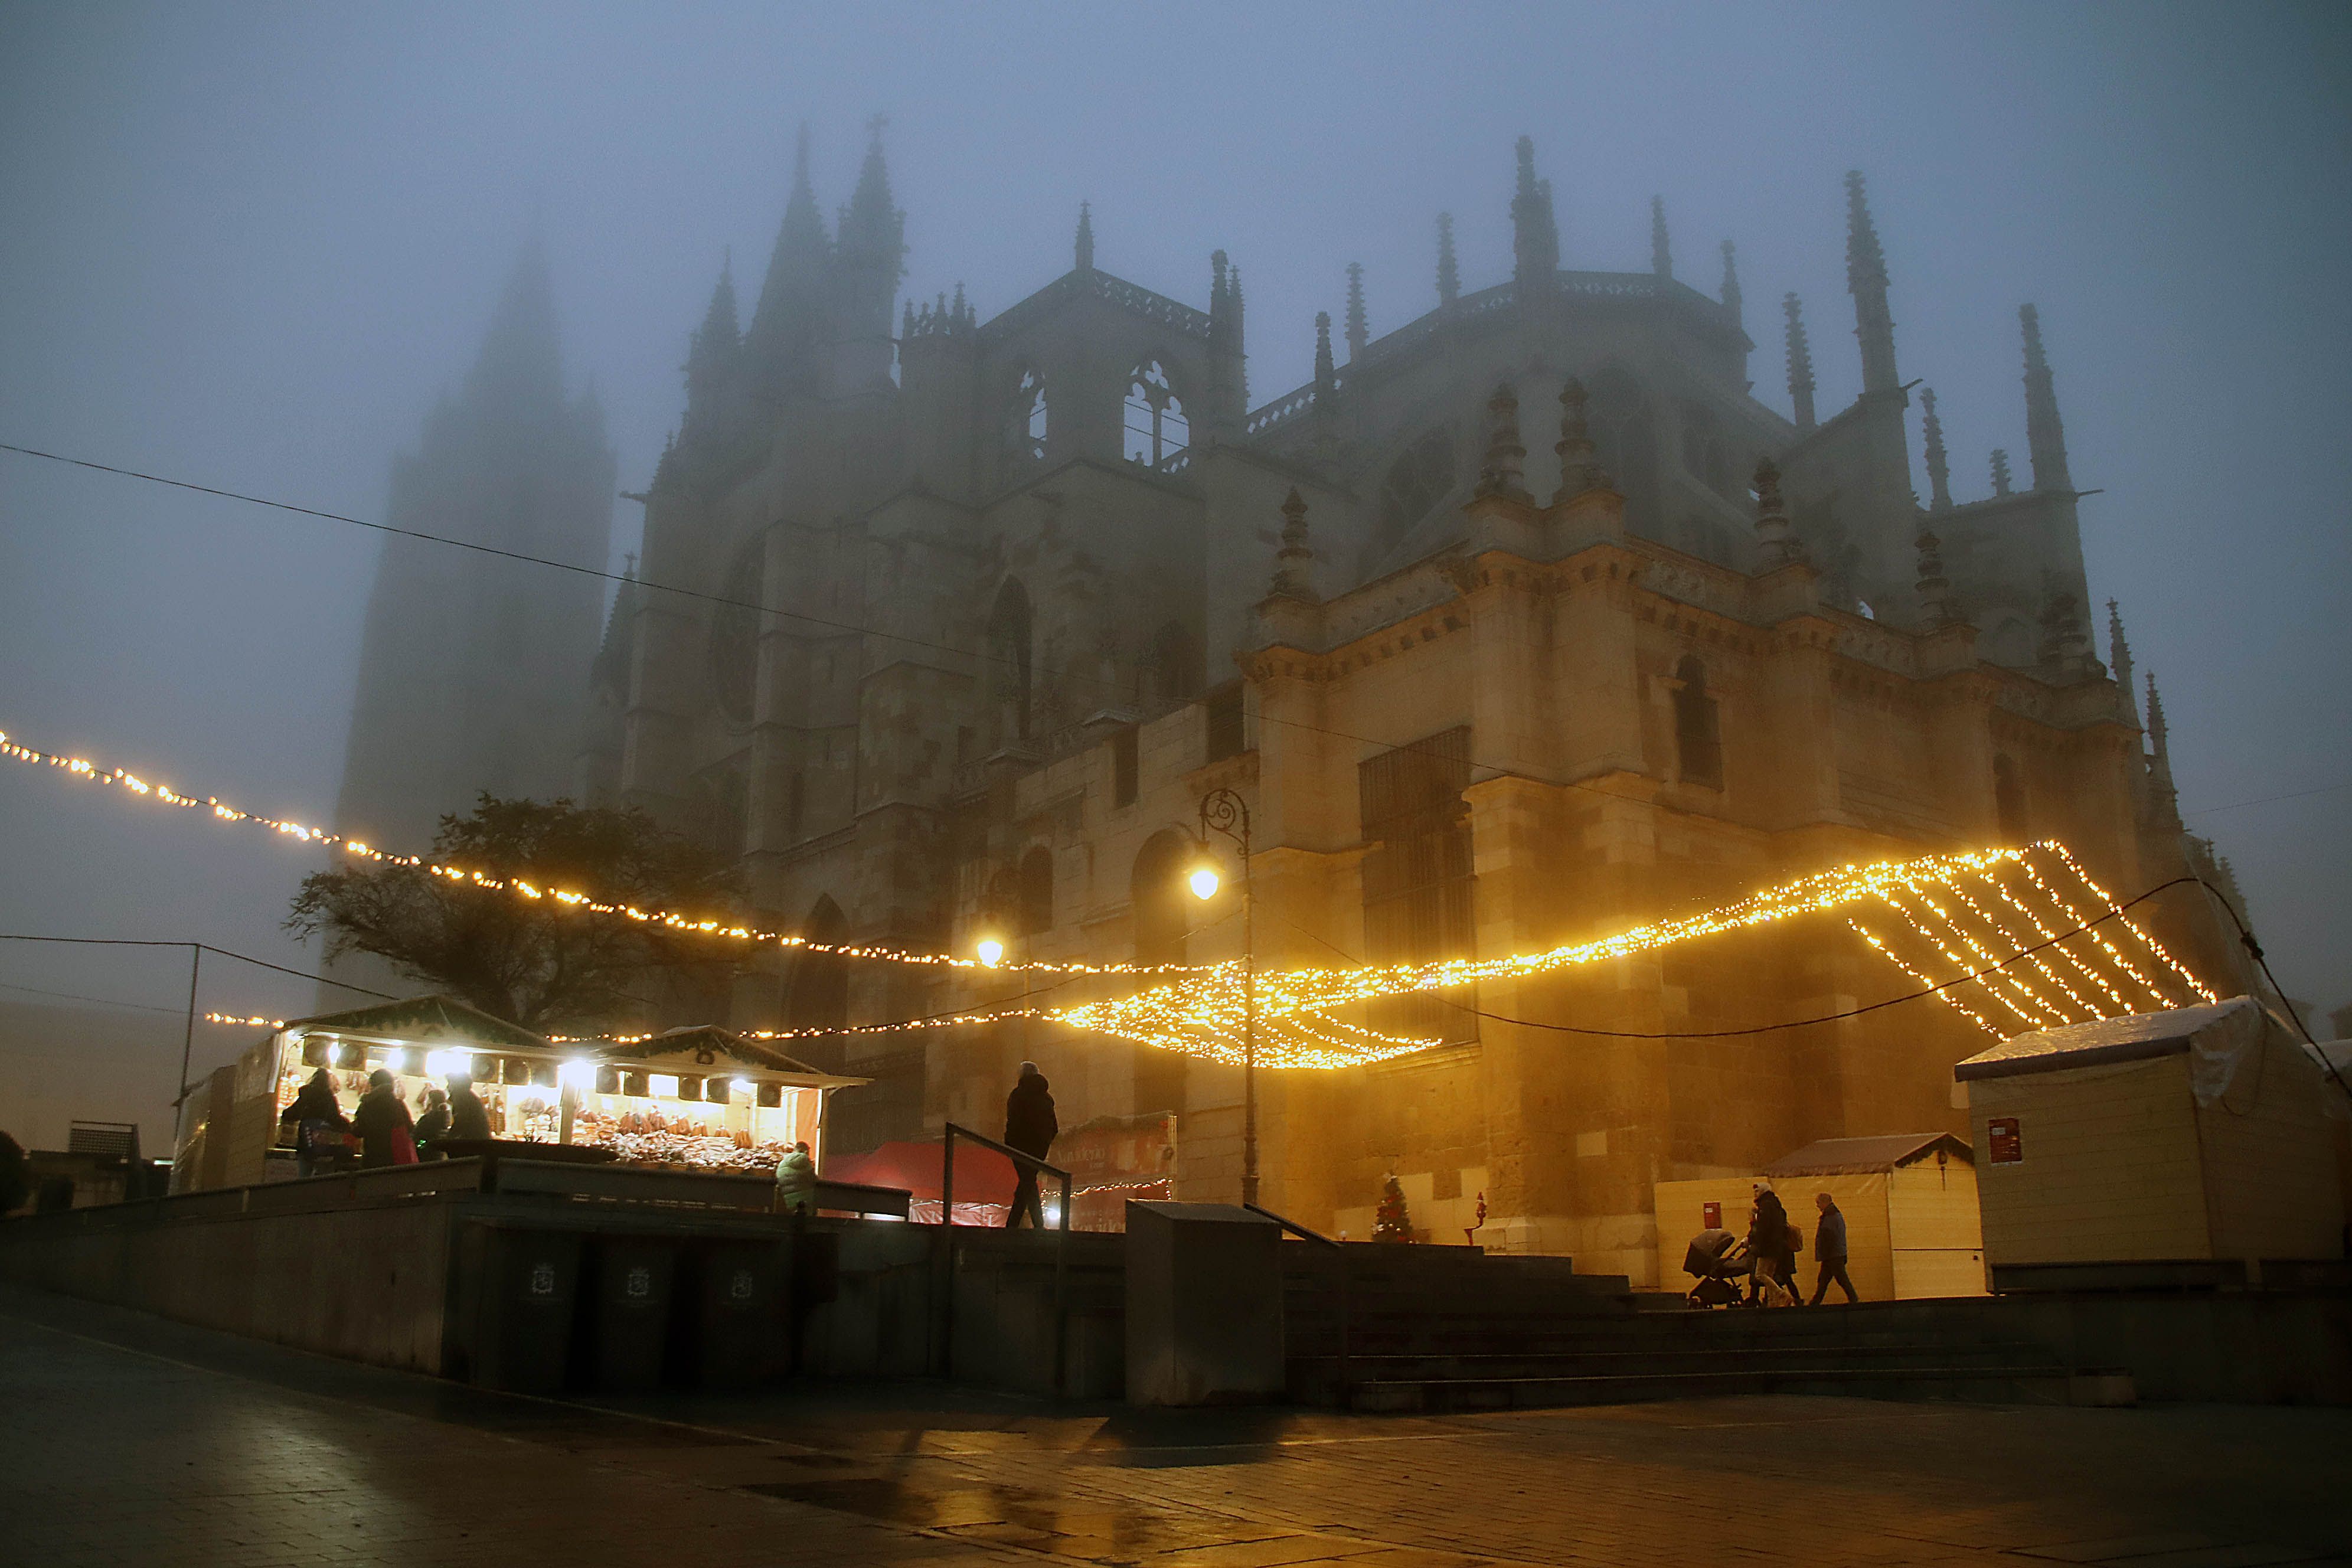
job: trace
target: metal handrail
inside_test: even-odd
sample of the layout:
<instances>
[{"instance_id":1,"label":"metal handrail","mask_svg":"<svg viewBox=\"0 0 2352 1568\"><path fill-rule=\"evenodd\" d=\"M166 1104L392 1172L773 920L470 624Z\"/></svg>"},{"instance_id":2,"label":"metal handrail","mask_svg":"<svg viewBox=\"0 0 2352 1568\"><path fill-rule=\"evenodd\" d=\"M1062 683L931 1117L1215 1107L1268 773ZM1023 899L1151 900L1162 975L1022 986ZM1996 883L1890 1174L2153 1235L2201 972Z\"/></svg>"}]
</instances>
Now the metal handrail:
<instances>
[{"instance_id":1,"label":"metal handrail","mask_svg":"<svg viewBox=\"0 0 2352 1568\"><path fill-rule=\"evenodd\" d=\"M940 1243L942 1255L939 1361L941 1377L952 1376L955 1310L953 1165L955 1142L958 1136L1011 1158L1016 1163L1059 1178L1060 1200L1055 1258L1054 1297L1055 1335L1054 1390L1058 1396L1066 1388L1067 1310L1066 1305L1067 1253L1072 1202L1072 1173L952 1121L944 1123Z\"/></svg>"},{"instance_id":2,"label":"metal handrail","mask_svg":"<svg viewBox=\"0 0 2352 1568\"><path fill-rule=\"evenodd\" d=\"M1283 1230L1304 1240L1322 1246L1333 1254L1338 1285L1339 1346L1336 1373L1339 1402L1343 1408L1349 1404L1351 1322L1349 1277L1345 1245L1255 1203L1245 1203L1242 1207L1274 1223Z\"/></svg>"}]
</instances>

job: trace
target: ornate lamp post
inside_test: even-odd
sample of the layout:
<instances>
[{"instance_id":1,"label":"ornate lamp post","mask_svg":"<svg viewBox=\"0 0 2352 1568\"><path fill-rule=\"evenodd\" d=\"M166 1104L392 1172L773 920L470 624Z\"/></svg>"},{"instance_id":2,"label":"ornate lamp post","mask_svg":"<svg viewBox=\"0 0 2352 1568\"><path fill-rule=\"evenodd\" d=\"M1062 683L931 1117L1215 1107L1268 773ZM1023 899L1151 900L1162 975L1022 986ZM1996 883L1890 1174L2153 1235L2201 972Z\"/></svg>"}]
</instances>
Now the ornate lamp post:
<instances>
[{"instance_id":1,"label":"ornate lamp post","mask_svg":"<svg viewBox=\"0 0 2352 1568\"><path fill-rule=\"evenodd\" d=\"M1223 834L1238 846L1241 859L1244 959L1244 1054L1242 1199L1245 1205L1256 1205L1259 1195L1259 1170L1255 1085L1255 1039L1254 929L1254 901L1251 871L1251 818L1246 804L1234 789L1221 787L1209 793L1201 802L1199 844L1204 858L1190 874L1189 882L1195 896L1205 900L1214 896L1219 887L1219 875L1206 858L1212 830Z\"/></svg>"}]
</instances>

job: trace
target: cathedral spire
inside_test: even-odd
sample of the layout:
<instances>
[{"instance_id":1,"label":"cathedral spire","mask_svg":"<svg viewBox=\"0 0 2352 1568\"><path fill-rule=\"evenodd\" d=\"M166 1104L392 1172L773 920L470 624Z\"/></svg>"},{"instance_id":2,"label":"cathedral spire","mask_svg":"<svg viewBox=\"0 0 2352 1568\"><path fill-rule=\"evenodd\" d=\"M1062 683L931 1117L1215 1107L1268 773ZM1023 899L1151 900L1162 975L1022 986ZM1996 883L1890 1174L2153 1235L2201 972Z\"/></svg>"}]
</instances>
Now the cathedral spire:
<instances>
[{"instance_id":1,"label":"cathedral spire","mask_svg":"<svg viewBox=\"0 0 2352 1568\"><path fill-rule=\"evenodd\" d=\"M1329 312L1318 311L1316 318L1315 384L1318 405L1325 403L1336 388L1336 374L1331 341Z\"/></svg>"},{"instance_id":2,"label":"cathedral spire","mask_svg":"<svg viewBox=\"0 0 2352 1568\"><path fill-rule=\"evenodd\" d=\"M1496 496L1523 500L1531 500L1523 484L1525 449L1519 436L1517 396L1509 383L1498 384L1487 405L1492 420L1492 432L1475 493L1479 496Z\"/></svg>"},{"instance_id":3,"label":"cathedral spire","mask_svg":"<svg viewBox=\"0 0 2352 1568\"><path fill-rule=\"evenodd\" d=\"M1758 498L1755 528L1759 572L1769 572L1800 560L1800 552L1785 511L1780 487L1780 470L1768 456L1759 459L1752 479Z\"/></svg>"},{"instance_id":4,"label":"cathedral spire","mask_svg":"<svg viewBox=\"0 0 2352 1568\"><path fill-rule=\"evenodd\" d=\"M1949 487L1948 463L1942 428L1932 388L1922 388L1924 460L1931 484L1930 510L1949 511L1953 505Z\"/></svg>"},{"instance_id":5,"label":"cathedral spire","mask_svg":"<svg viewBox=\"0 0 2352 1568\"><path fill-rule=\"evenodd\" d=\"M813 191L809 169L810 135L804 121L798 132L793 181L784 215L744 342L747 357L756 362L761 375L772 378L786 362L798 358L815 342L831 247Z\"/></svg>"},{"instance_id":6,"label":"cathedral spire","mask_svg":"<svg viewBox=\"0 0 2352 1568\"><path fill-rule=\"evenodd\" d=\"M1536 176L1532 137L1521 135L1517 142L1517 184L1511 208L1514 229L1515 278L1523 300L1533 290L1550 290L1556 286L1560 248L1549 181Z\"/></svg>"},{"instance_id":7,"label":"cathedral spire","mask_svg":"<svg viewBox=\"0 0 2352 1568\"><path fill-rule=\"evenodd\" d=\"M1438 247L1436 282L1441 307L1452 306L1459 297L1459 274L1455 253L1453 218L1451 213L1441 213L1436 219Z\"/></svg>"},{"instance_id":8,"label":"cathedral spire","mask_svg":"<svg viewBox=\"0 0 2352 1568\"><path fill-rule=\"evenodd\" d=\"M561 353L550 270L544 242L535 235L525 240L486 331L467 385L469 395L551 406L562 399Z\"/></svg>"},{"instance_id":9,"label":"cathedral spire","mask_svg":"<svg viewBox=\"0 0 2352 1568\"><path fill-rule=\"evenodd\" d=\"M1652 205L1652 237L1654 274L1662 281L1672 280L1674 274L1666 216L1662 195L1654 195Z\"/></svg>"},{"instance_id":10,"label":"cathedral spire","mask_svg":"<svg viewBox=\"0 0 2352 1568\"><path fill-rule=\"evenodd\" d=\"M702 322L692 336L686 368L689 415L719 392L732 373L740 348L737 300L731 274L731 250L722 259L722 268Z\"/></svg>"},{"instance_id":11,"label":"cathedral spire","mask_svg":"<svg viewBox=\"0 0 2352 1568\"><path fill-rule=\"evenodd\" d=\"M1744 317L1742 294L1737 269L1735 243L1727 238L1721 245L1723 268L1720 294L1721 302L1736 324L1742 323Z\"/></svg>"},{"instance_id":12,"label":"cathedral spire","mask_svg":"<svg viewBox=\"0 0 2352 1568\"><path fill-rule=\"evenodd\" d=\"M2139 721L2134 681L2134 662L2116 600L2110 598L2107 602L2110 663L2121 706L2127 721L2137 728Z\"/></svg>"},{"instance_id":13,"label":"cathedral spire","mask_svg":"<svg viewBox=\"0 0 2352 1568\"><path fill-rule=\"evenodd\" d=\"M2148 759L2149 781L2158 804L2159 816L2177 816L2177 791L2168 755L2168 730L2156 681L2151 670L2147 677L2147 732L2150 748Z\"/></svg>"},{"instance_id":14,"label":"cathedral spire","mask_svg":"<svg viewBox=\"0 0 2352 1568\"><path fill-rule=\"evenodd\" d=\"M1801 435L1817 428L1814 374L1800 299L1793 291L1784 296L1788 384L1794 410L1796 427Z\"/></svg>"},{"instance_id":15,"label":"cathedral spire","mask_svg":"<svg viewBox=\"0 0 2352 1568\"><path fill-rule=\"evenodd\" d=\"M1077 271L1089 272L1095 269L1095 238L1090 215L1090 201L1082 200L1075 242L1075 266Z\"/></svg>"},{"instance_id":16,"label":"cathedral spire","mask_svg":"<svg viewBox=\"0 0 2352 1568\"><path fill-rule=\"evenodd\" d=\"M1931 531L1923 530L1916 541L1918 576L1916 584L1922 626L1932 632L1955 624L1960 619L1940 558L1940 540Z\"/></svg>"},{"instance_id":17,"label":"cathedral spire","mask_svg":"<svg viewBox=\"0 0 2352 1568\"><path fill-rule=\"evenodd\" d=\"M2036 307L2029 302L2019 309L2024 352L2027 426L2034 489L2072 492L2073 487L2069 474L2063 432L2056 402L2052 374L2045 357Z\"/></svg>"},{"instance_id":18,"label":"cathedral spire","mask_svg":"<svg viewBox=\"0 0 2352 1568\"><path fill-rule=\"evenodd\" d=\"M1363 289L1363 268L1360 263L1350 262L1346 269L1349 280L1345 331L1350 363L1361 356L1368 342L1368 322Z\"/></svg>"},{"instance_id":19,"label":"cathedral spire","mask_svg":"<svg viewBox=\"0 0 2352 1568\"><path fill-rule=\"evenodd\" d=\"M1994 448L1990 455L1990 475L1995 496L2007 496L2012 493L2012 483L2008 455L2005 449Z\"/></svg>"},{"instance_id":20,"label":"cathedral spire","mask_svg":"<svg viewBox=\"0 0 2352 1568\"><path fill-rule=\"evenodd\" d=\"M1900 385L1895 365L1893 327L1888 303L1888 280L1884 253L1870 213L1864 177L1860 171L1850 171L1846 176L1849 213L1847 259L1849 290L1853 296L1865 393L1897 391Z\"/></svg>"}]
</instances>

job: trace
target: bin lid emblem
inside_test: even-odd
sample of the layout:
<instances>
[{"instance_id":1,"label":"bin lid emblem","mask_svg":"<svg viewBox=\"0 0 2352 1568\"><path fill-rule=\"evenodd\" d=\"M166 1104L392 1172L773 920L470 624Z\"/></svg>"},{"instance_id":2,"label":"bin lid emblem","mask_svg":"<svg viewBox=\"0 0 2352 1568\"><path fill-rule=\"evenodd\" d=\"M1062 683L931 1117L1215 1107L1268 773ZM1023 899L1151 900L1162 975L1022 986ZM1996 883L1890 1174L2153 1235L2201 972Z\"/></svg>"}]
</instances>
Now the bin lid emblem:
<instances>
[{"instance_id":1,"label":"bin lid emblem","mask_svg":"<svg viewBox=\"0 0 2352 1568\"><path fill-rule=\"evenodd\" d=\"M555 1292L556 1271L553 1263L542 1261L534 1265L530 1279L530 1293L535 1296L550 1296Z\"/></svg>"},{"instance_id":2,"label":"bin lid emblem","mask_svg":"<svg viewBox=\"0 0 2352 1568\"><path fill-rule=\"evenodd\" d=\"M748 1268L739 1268L734 1272L730 1285L730 1298L740 1302L750 1300L754 1293L754 1279L752 1271Z\"/></svg>"},{"instance_id":3,"label":"bin lid emblem","mask_svg":"<svg viewBox=\"0 0 2352 1568\"><path fill-rule=\"evenodd\" d=\"M633 1300L640 1300L650 1296L651 1272L649 1267L639 1265L630 1268L627 1273L625 1284L626 1295Z\"/></svg>"}]
</instances>

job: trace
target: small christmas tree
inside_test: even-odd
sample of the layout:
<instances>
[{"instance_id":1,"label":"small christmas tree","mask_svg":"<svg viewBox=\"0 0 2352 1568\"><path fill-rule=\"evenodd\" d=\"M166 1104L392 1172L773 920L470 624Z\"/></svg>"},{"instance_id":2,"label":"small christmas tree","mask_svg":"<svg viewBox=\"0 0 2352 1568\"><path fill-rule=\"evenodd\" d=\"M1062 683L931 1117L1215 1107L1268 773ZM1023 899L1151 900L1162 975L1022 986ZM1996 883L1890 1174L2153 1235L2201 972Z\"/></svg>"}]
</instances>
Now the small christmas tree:
<instances>
[{"instance_id":1,"label":"small christmas tree","mask_svg":"<svg viewBox=\"0 0 2352 1568\"><path fill-rule=\"evenodd\" d=\"M1392 1173L1384 1177L1382 1191L1375 1212L1374 1240L1385 1242L1411 1242L1412 1235L1406 1202L1400 1182Z\"/></svg>"}]
</instances>

